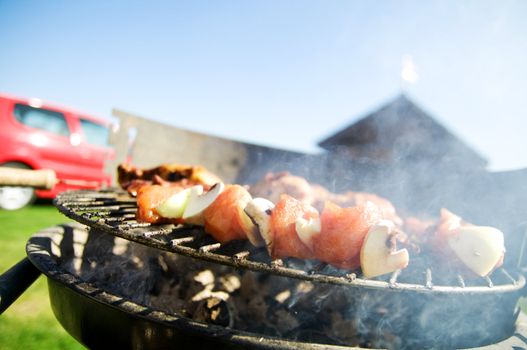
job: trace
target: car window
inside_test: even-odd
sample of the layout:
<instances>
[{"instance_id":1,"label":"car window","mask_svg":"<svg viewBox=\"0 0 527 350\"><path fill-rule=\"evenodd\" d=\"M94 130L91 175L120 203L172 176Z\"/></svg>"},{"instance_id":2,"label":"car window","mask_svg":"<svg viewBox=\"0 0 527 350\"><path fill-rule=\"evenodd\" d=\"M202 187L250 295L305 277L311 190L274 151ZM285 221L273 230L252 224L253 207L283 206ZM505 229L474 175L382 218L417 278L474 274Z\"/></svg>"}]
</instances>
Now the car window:
<instances>
[{"instance_id":1,"label":"car window","mask_svg":"<svg viewBox=\"0 0 527 350\"><path fill-rule=\"evenodd\" d=\"M14 110L14 116L19 122L27 126L49 132L55 134L65 136L69 136L70 132L68 128L67 123L63 114L59 112L49 110L40 108L36 108L22 104L16 104Z\"/></svg>"},{"instance_id":2,"label":"car window","mask_svg":"<svg viewBox=\"0 0 527 350\"><path fill-rule=\"evenodd\" d=\"M107 147L109 139L109 130L106 126L84 119L80 119L81 128L83 132L86 141L91 144L101 146Z\"/></svg>"}]
</instances>

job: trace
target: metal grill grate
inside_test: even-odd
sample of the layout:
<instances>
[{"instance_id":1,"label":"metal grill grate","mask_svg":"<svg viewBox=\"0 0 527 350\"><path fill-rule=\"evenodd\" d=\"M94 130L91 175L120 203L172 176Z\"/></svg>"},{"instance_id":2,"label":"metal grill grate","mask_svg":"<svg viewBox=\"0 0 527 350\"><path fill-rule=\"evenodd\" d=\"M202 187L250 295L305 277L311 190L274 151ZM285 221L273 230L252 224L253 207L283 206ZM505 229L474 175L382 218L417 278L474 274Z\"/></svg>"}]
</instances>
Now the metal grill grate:
<instances>
[{"instance_id":1,"label":"metal grill grate","mask_svg":"<svg viewBox=\"0 0 527 350\"><path fill-rule=\"evenodd\" d=\"M65 215L79 222L112 235L160 249L211 262L270 273L277 275L321 283L327 283L374 289L389 289L395 291L411 291L423 293L470 293L474 294L515 291L521 289L526 282L522 274L510 272L502 268L494 272L489 278L466 278L460 273L450 275L438 274L434 276L433 270L425 260L413 258L408 269L396 271L390 275L372 279L363 278L360 273L341 270L317 261L303 261L296 259L281 259L271 260L265 249L254 247L245 241L235 241L222 244L216 241L201 228L170 224L166 225L153 225L135 221L136 200L123 191L71 191L60 194L54 202L57 208Z\"/></svg>"}]
</instances>

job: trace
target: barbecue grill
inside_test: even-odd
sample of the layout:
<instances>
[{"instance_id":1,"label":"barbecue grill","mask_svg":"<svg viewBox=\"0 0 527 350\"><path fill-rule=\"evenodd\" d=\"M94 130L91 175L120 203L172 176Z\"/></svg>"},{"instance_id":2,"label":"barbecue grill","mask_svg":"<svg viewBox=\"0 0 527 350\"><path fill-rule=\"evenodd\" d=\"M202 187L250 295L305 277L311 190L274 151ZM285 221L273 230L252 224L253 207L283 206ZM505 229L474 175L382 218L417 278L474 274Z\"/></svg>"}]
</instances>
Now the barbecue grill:
<instances>
[{"instance_id":1,"label":"barbecue grill","mask_svg":"<svg viewBox=\"0 0 527 350\"><path fill-rule=\"evenodd\" d=\"M27 244L28 257L39 270L48 276L50 297L54 313L67 331L85 345L95 348L112 346L125 347L165 348L171 346L195 346L229 348L296 349L341 348L343 344L328 337L316 336L321 330L309 330L303 334L297 332L293 338L274 336L265 332L248 332L224 326L200 323L177 314L143 305L83 279L73 271L64 268L82 259L92 259L80 247L90 240L75 238L75 233L92 237L96 240L118 237L144 245L211 263L230 266L238 270L251 270L295 280L305 280L317 285L333 285L337 288L346 288L352 296L348 301L350 310L356 310L358 304L372 302L371 309L360 315L368 325L368 329L359 330L362 341L354 345L371 347L378 343L367 340L379 333L396 335L397 343L379 343L385 346L401 348L429 347L460 348L498 344L506 347L525 346L523 325L517 322L518 313L517 302L526 284L523 275L514 269L501 268L486 278L468 278L461 273L442 275L425 260L412 261L409 268L384 277L365 279L358 272L354 273L311 261L302 261L295 259L271 260L264 248L256 248L245 242L217 243L200 228L171 225L152 225L135 221L136 201L123 191L108 190L104 191L78 191L62 193L55 201L57 208L67 216L86 226L76 224L48 229L33 236ZM379 302L383 309L382 314L377 313Z\"/></svg>"},{"instance_id":2,"label":"barbecue grill","mask_svg":"<svg viewBox=\"0 0 527 350\"><path fill-rule=\"evenodd\" d=\"M525 279L521 274L501 268L490 277L466 280L461 273L448 276L435 276L432 267L425 261L413 262L411 267L404 271L397 271L385 278L367 279L348 271L335 269L323 264L311 264L293 259L283 259L270 260L264 248L255 248L245 242L231 242L224 244L217 242L199 228L192 229L170 225L159 226L136 222L135 217L136 206L135 200L124 193L114 192L70 192L59 197L56 201L57 208L67 216L99 231L152 247L211 262L319 283L324 283L347 286L357 297L357 302L361 302L363 294L374 294L376 300L384 300L389 311L397 314L397 320L408 319L399 338L413 346L463 347L488 344L501 340L513 333L518 311L515 307L518 293L525 285ZM491 316L484 320L484 327L472 327L454 338L451 333L453 329L465 329L468 322L482 323L481 305L493 311ZM374 328L381 328L386 319L380 318ZM440 327L437 322L448 322L450 327ZM409 306L402 309L398 307L401 303ZM397 305L396 309L390 310L391 305ZM427 305L441 305L431 308Z\"/></svg>"}]
</instances>

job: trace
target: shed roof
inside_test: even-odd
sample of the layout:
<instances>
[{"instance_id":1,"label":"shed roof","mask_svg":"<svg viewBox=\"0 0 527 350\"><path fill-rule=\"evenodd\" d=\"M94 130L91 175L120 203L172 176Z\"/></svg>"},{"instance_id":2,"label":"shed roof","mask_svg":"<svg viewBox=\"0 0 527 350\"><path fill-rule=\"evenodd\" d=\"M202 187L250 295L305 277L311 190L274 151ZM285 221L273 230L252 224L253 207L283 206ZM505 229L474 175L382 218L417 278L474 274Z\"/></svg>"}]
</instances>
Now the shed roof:
<instances>
[{"instance_id":1,"label":"shed roof","mask_svg":"<svg viewBox=\"0 0 527 350\"><path fill-rule=\"evenodd\" d=\"M407 97L402 94L395 99L382 106L377 110L365 116L355 123L330 136L318 143L320 147L330 151L345 149L348 153L360 157L413 158L440 159L462 159L469 164L485 167L488 161L466 144Z\"/></svg>"}]
</instances>

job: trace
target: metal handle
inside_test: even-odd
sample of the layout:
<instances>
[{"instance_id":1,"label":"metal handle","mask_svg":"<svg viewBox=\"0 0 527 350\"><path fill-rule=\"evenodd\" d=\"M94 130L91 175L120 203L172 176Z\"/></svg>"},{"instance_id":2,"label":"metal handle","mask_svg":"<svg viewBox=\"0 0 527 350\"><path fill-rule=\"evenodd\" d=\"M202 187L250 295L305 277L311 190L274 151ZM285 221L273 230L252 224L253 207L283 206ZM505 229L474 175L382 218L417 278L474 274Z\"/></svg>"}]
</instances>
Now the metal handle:
<instances>
[{"instance_id":1,"label":"metal handle","mask_svg":"<svg viewBox=\"0 0 527 350\"><path fill-rule=\"evenodd\" d=\"M31 263L27 257L26 257L3 274L0 277L0 315L4 312L40 275L40 271Z\"/></svg>"},{"instance_id":2,"label":"metal handle","mask_svg":"<svg viewBox=\"0 0 527 350\"><path fill-rule=\"evenodd\" d=\"M0 167L0 185L19 186L27 186L46 189L51 189L58 181L55 172L49 169L35 170L21 169L17 169L5 167Z\"/></svg>"}]
</instances>

